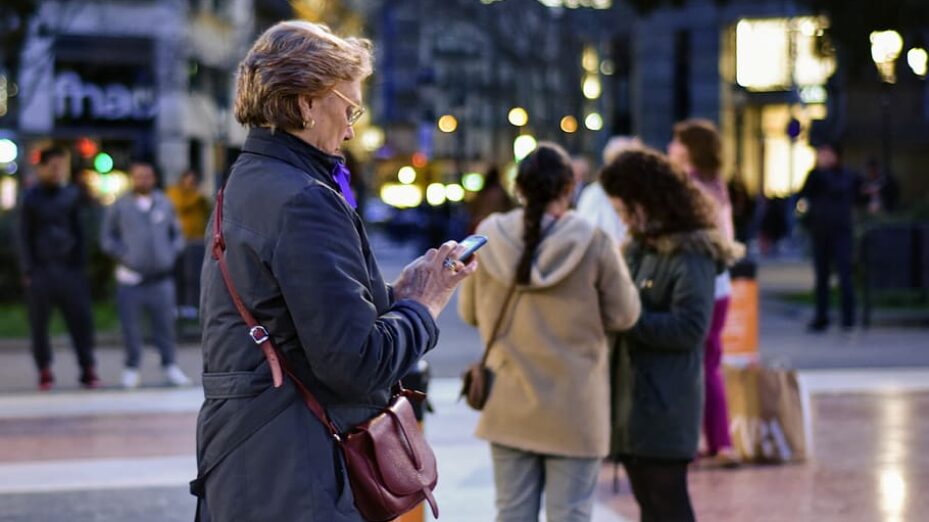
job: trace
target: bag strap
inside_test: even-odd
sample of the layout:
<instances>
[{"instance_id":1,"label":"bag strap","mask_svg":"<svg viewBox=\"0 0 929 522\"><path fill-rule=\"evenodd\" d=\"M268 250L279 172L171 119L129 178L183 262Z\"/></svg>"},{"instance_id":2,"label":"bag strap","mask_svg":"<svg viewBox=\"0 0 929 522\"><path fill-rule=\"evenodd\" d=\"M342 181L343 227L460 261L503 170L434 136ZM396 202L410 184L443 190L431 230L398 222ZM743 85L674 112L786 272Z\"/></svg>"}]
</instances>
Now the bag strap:
<instances>
[{"instance_id":1,"label":"bag strap","mask_svg":"<svg viewBox=\"0 0 929 522\"><path fill-rule=\"evenodd\" d=\"M485 367L491 350L498 336L500 330L502 326L505 314L513 297L515 294L517 285L515 280L511 285L494 325L485 350L481 360L481 366Z\"/></svg>"},{"instance_id":2,"label":"bag strap","mask_svg":"<svg viewBox=\"0 0 929 522\"><path fill-rule=\"evenodd\" d=\"M261 326L245 306L236 290L225 259L225 244L222 229L223 203L223 188L217 193L216 213L214 218L212 255L219 265L227 289L241 317L249 328L249 337L260 347L266 358L272 374L273 386L279 389L283 384L283 375L286 374L296 386L309 410L315 415L330 432L336 441L342 442L337 428L331 421L322 406L301 380L296 377L287 365L283 364L275 348L271 342L270 334L266 328Z\"/></svg>"}]
</instances>

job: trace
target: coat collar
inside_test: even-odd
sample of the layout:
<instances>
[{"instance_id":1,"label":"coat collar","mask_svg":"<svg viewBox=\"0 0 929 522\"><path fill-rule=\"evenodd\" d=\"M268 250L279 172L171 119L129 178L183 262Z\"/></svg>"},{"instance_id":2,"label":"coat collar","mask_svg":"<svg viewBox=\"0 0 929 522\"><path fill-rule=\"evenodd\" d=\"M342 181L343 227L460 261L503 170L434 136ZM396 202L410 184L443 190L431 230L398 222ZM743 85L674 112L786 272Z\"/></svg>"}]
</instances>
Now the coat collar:
<instances>
[{"instance_id":1,"label":"coat collar","mask_svg":"<svg viewBox=\"0 0 929 522\"><path fill-rule=\"evenodd\" d=\"M309 144L287 132L280 130L272 131L271 129L258 127L250 129L242 150L247 152L280 160L308 173L338 191L339 187L333 178L332 174L338 163L345 161L342 157L328 154Z\"/></svg>"},{"instance_id":2,"label":"coat collar","mask_svg":"<svg viewBox=\"0 0 929 522\"><path fill-rule=\"evenodd\" d=\"M634 240L632 247L636 252L649 249L663 255L671 255L677 253L696 253L708 256L721 265L721 267L731 266L745 255L745 246L740 243L727 240L719 230L714 228L694 230L689 232L675 233L646 238L639 237Z\"/></svg>"}]
</instances>

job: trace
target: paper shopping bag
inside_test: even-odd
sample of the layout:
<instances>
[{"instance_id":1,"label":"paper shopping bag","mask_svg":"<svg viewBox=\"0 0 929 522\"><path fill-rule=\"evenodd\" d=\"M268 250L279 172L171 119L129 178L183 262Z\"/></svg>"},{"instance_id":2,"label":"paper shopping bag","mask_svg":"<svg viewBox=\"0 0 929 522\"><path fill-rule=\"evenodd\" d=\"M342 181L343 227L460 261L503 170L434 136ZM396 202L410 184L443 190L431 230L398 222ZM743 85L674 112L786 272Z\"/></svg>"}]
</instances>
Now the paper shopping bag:
<instances>
[{"instance_id":1,"label":"paper shopping bag","mask_svg":"<svg viewBox=\"0 0 929 522\"><path fill-rule=\"evenodd\" d=\"M804 460L808 455L803 402L795 370L768 368L753 365L742 368L725 366L724 374L730 421L730 432L735 452L743 461L772 463L797 462Z\"/></svg>"}]
</instances>

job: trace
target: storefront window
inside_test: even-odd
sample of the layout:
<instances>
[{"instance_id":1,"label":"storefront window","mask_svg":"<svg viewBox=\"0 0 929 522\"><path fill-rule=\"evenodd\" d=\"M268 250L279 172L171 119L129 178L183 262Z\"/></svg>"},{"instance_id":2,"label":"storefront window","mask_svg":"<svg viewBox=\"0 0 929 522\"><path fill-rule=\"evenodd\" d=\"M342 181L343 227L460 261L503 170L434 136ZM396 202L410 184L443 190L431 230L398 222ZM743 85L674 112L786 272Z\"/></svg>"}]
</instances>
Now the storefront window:
<instances>
[{"instance_id":1,"label":"storefront window","mask_svg":"<svg viewBox=\"0 0 929 522\"><path fill-rule=\"evenodd\" d=\"M812 17L752 20L747 19L739 21L736 27L736 79L738 84L750 91L765 92L790 90L795 86L823 86L835 70L835 59L822 52L829 47L822 40L826 23L823 19Z\"/></svg>"}]
</instances>

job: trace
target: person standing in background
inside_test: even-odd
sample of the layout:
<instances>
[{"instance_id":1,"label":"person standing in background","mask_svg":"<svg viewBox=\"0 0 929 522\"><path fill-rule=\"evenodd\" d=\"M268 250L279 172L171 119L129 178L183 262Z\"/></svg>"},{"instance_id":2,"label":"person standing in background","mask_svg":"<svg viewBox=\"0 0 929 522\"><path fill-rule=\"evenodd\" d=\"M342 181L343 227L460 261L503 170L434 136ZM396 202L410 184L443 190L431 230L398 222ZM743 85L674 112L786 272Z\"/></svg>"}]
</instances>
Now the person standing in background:
<instances>
[{"instance_id":1,"label":"person standing in background","mask_svg":"<svg viewBox=\"0 0 929 522\"><path fill-rule=\"evenodd\" d=\"M200 271L205 253L204 240L205 231L211 210L211 202L200 192L201 177L195 170L188 170L183 173L178 182L167 190L166 195L173 205L178 218L185 243L184 249L177 262L175 273L179 316L192 319L197 317L197 307L199 303Z\"/></svg>"},{"instance_id":2,"label":"person standing in background","mask_svg":"<svg viewBox=\"0 0 929 522\"><path fill-rule=\"evenodd\" d=\"M506 212L513 208L513 202L503 185L499 169L495 166L491 166L486 172L483 186L469 206L471 217L471 224L469 228L469 233L473 233L481 222L488 216L494 213L501 213Z\"/></svg>"},{"instance_id":3,"label":"person standing in background","mask_svg":"<svg viewBox=\"0 0 929 522\"><path fill-rule=\"evenodd\" d=\"M53 308L59 308L63 315L81 371L79 382L86 388L98 388L100 381L95 370L94 347L94 330L90 292L86 269L86 255L81 213L82 196L78 187L68 183L68 154L63 148L51 147L40 151L38 170L38 183L25 192L22 203L19 229L20 263L28 307L33 356L39 373L38 384L40 390L51 390L55 380L51 367L53 357L49 336L49 323Z\"/></svg>"},{"instance_id":4,"label":"person standing in background","mask_svg":"<svg viewBox=\"0 0 929 522\"><path fill-rule=\"evenodd\" d=\"M815 168L810 172L798 196L806 200L809 206L807 222L810 228L815 276L815 293L816 309L814 318L808 326L809 331L816 333L827 330L829 322L829 282L833 264L838 272L841 296L842 329L851 330L855 324L855 299L852 275L853 233L853 209L862 199L861 179L841 164L841 148L836 144L822 144L817 149L817 160Z\"/></svg>"},{"instance_id":5,"label":"person standing in background","mask_svg":"<svg viewBox=\"0 0 929 522\"><path fill-rule=\"evenodd\" d=\"M866 202L868 213L872 216L891 213L896 209L899 198L899 185L893 176L882 169L878 161L872 158L866 163L866 176L863 181L862 190L863 198Z\"/></svg>"},{"instance_id":6,"label":"person standing in background","mask_svg":"<svg viewBox=\"0 0 929 522\"><path fill-rule=\"evenodd\" d=\"M599 180L584 188L577 203L577 214L609 235L617 245L622 246L626 240L626 227L615 211ZM643 145L637 137L614 136L607 143L603 151L603 164L608 165L622 152L631 148L639 148Z\"/></svg>"},{"instance_id":7,"label":"person standing in background","mask_svg":"<svg viewBox=\"0 0 929 522\"><path fill-rule=\"evenodd\" d=\"M578 155L571 158L571 164L574 180L574 191L572 195L571 204L572 208L577 208L581 194L591 181L590 177L592 168L591 163L585 155Z\"/></svg>"},{"instance_id":8,"label":"person standing in background","mask_svg":"<svg viewBox=\"0 0 929 522\"><path fill-rule=\"evenodd\" d=\"M126 349L126 358L122 384L126 389L138 387L140 383L139 369L142 353L141 315L145 311L150 318L153 342L159 350L165 378L169 384L177 386L190 385L190 380L176 364L175 327L175 290L172 278L174 263L184 247L184 237L170 201L156 186L156 175L152 164L145 161L135 161L130 165L131 192L123 196L108 209L102 228L101 241L103 250L119 262L116 269L118 310Z\"/></svg>"},{"instance_id":9,"label":"person standing in background","mask_svg":"<svg viewBox=\"0 0 929 522\"><path fill-rule=\"evenodd\" d=\"M713 203L715 223L724 241L731 244L734 240L734 228L731 204L727 187L722 175L722 141L714 124L706 120L688 120L675 125L673 138L668 147L668 156L674 166L686 172L694 181L696 185ZM705 343L704 369L705 373L705 403L703 427L707 443L708 455L722 465L734 465L736 461L729 430L729 422L724 383L721 371L722 353L722 332L726 321L732 289L731 280L728 270L724 270L715 280L715 300L710 328Z\"/></svg>"}]
</instances>

